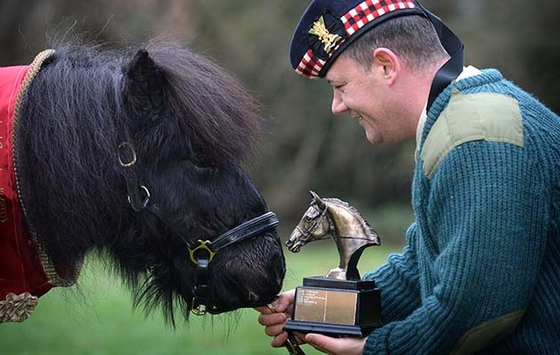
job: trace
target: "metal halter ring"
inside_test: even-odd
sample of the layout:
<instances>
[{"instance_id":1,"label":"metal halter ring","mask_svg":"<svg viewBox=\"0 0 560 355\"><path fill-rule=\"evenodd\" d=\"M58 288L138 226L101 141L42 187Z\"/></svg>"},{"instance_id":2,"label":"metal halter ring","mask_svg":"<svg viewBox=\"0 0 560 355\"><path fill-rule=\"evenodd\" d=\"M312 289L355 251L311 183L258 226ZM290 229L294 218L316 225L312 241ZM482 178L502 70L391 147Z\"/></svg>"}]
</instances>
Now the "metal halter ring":
<instances>
[{"instance_id":1,"label":"metal halter ring","mask_svg":"<svg viewBox=\"0 0 560 355\"><path fill-rule=\"evenodd\" d=\"M142 202L142 207L146 207L149 201L151 196L149 191L147 187L143 185L140 185L141 189L144 190L144 191L146 195ZM128 202L131 203L131 198L132 197L128 196Z\"/></svg>"},{"instance_id":2,"label":"metal halter ring","mask_svg":"<svg viewBox=\"0 0 560 355\"><path fill-rule=\"evenodd\" d=\"M137 160L136 152L135 151L131 143L127 142L123 142L119 145L118 150L119 150L118 159L121 166L125 167L129 167L135 164ZM129 162L126 162L126 163L122 161L120 152L124 147L128 148L131 152L132 158Z\"/></svg>"}]
</instances>

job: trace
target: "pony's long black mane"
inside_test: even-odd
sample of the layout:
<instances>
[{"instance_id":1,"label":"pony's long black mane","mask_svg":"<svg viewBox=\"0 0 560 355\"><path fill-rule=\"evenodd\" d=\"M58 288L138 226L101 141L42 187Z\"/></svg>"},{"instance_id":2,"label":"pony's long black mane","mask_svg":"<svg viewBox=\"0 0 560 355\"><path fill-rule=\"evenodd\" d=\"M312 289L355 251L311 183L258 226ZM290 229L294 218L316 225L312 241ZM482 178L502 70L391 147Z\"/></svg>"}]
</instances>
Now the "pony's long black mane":
<instances>
[{"instance_id":1,"label":"pony's long black mane","mask_svg":"<svg viewBox=\"0 0 560 355\"><path fill-rule=\"evenodd\" d=\"M126 76L129 63L137 53L137 49L127 50L66 44L55 47L56 53L44 63L41 70L28 89L19 119L18 147L15 153L22 198L25 204L27 221L38 230L47 253L60 272L74 274L78 272L81 259L92 249L119 249L122 255L138 253L135 249L121 250L126 246L143 241L132 240L130 224L138 218L129 206L122 168L118 160L118 145L132 137L138 144L138 157L164 157L173 153L166 142L179 139L185 146L185 155L192 149L202 164L227 161L240 162L252 150L261 120L261 107L233 76L222 70L212 61L184 47L172 44L159 45L150 44L143 47L164 77L163 96L168 102L161 114L144 117L150 110L141 106L158 104L127 97L124 93L127 89ZM121 260L129 270L142 269L142 265L136 266ZM131 284L137 283L138 274L128 272ZM143 238L142 233L137 233L134 238ZM137 111L130 114L131 106Z\"/></svg>"},{"instance_id":2,"label":"pony's long black mane","mask_svg":"<svg viewBox=\"0 0 560 355\"><path fill-rule=\"evenodd\" d=\"M238 80L223 70L211 60L186 48L172 45L147 45L146 49L159 68L165 73L167 93L171 104L172 113L180 117L181 132L185 135L188 141L196 145L197 152L213 160L232 159L238 161L254 150L255 138L259 135L262 113L260 104L240 85Z\"/></svg>"}]
</instances>

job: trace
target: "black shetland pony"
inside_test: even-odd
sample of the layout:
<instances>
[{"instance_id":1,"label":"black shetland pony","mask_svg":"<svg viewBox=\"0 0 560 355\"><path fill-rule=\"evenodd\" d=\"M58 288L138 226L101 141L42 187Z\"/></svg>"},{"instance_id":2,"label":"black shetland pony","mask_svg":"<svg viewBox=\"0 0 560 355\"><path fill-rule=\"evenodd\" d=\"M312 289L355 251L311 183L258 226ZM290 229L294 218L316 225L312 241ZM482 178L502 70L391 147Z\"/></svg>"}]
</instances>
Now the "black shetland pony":
<instances>
[{"instance_id":1,"label":"black shetland pony","mask_svg":"<svg viewBox=\"0 0 560 355\"><path fill-rule=\"evenodd\" d=\"M63 286L77 279L84 257L91 251L100 251L102 256L108 258L133 292L135 305L143 305L147 311L161 307L167 320L175 325L178 310L186 320L190 311L213 314L262 305L273 300L280 290L285 271L284 256L275 228L278 222L254 184L240 166L253 147L260 120L259 105L232 76L208 58L180 46L151 44L127 55L120 51L72 45L63 46L47 57L23 97L14 129L14 161L18 186L26 223L40 251L44 253Z\"/></svg>"}]
</instances>

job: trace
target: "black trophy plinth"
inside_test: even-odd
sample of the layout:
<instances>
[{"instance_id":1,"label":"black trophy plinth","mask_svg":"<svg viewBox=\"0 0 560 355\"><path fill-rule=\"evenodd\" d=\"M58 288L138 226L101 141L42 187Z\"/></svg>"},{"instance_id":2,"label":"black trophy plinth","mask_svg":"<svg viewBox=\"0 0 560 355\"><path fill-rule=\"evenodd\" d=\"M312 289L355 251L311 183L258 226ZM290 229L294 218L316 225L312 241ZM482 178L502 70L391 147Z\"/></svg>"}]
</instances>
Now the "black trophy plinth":
<instances>
[{"instance_id":1,"label":"black trophy plinth","mask_svg":"<svg viewBox=\"0 0 560 355\"><path fill-rule=\"evenodd\" d=\"M376 288L374 280L344 280L321 277L308 277L303 279L303 286L296 287L294 306L292 317L285 326L286 331L306 333L318 333L331 336L344 336L365 337L374 329L382 325L381 318L380 290Z\"/></svg>"}]
</instances>

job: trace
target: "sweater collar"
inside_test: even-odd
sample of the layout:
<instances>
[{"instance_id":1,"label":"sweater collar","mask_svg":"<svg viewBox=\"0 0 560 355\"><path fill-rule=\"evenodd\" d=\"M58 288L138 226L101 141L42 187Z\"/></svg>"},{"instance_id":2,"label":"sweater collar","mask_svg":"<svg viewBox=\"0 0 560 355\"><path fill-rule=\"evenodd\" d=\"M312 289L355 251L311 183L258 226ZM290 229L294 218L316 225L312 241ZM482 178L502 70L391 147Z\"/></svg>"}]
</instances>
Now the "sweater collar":
<instances>
[{"instance_id":1,"label":"sweater collar","mask_svg":"<svg viewBox=\"0 0 560 355\"><path fill-rule=\"evenodd\" d=\"M426 122L427 116L427 111L426 113L427 106L427 102L426 102L419 118L416 131L416 152L418 152L420 148L422 133ZM466 78L481 74L481 71L475 67L471 65L463 68L463 70L454 82L457 82Z\"/></svg>"}]
</instances>

